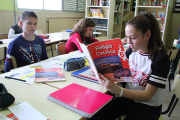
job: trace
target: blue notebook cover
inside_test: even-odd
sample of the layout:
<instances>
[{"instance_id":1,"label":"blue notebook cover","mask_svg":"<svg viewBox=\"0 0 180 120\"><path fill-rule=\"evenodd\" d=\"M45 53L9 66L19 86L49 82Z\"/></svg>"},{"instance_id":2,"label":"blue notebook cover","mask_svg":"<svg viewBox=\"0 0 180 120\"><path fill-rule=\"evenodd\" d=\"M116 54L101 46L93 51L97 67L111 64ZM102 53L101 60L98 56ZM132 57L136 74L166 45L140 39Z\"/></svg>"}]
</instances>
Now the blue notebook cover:
<instances>
[{"instance_id":1,"label":"blue notebook cover","mask_svg":"<svg viewBox=\"0 0 180 120\"><path fill-rule=\"evenodd\" d=\"M86 80L97 83L99 84L98 80L93 79L93 77L91 80L91 78L87 76L88 77L80 75L78 75L90 69L90 67L86 67L84 68L79 70L72 73L70 74L73 76Z\"/></svg>"}]
</instances>

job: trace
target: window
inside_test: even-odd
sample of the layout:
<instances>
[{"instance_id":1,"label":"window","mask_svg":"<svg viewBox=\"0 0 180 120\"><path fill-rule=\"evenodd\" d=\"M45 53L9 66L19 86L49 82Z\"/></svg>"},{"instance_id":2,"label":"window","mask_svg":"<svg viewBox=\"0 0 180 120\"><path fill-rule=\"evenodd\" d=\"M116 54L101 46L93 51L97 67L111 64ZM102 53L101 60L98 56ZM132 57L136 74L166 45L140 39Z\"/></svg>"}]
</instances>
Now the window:
<instances>
[{"instance_id":1,"label":"window","mask_svg":"<svg viewBox=\"0 0 180 120\"><path fill-rule=\"evenodd\" d=\"M43 0L17 0L17 2L18 8L23 9L33 9L42 10L43 8Z\"/></svg>"},{"instance_id":2,"label":"window","mask_svg":"<svg viewBox=\"0 0 180 120\"><path fill-rule=\"evenodd\" d=\"M62 10L62 0L44 0L44 10Z\"/></svg>"},{"instance_id":3,"label":"window","mask_svg":"<svg viewBox=\"0 0 180 120\"><path fill-rule=\"evenodd\" d=\"M85 12L85 0L17 0L17 8L20 9L26 9L43 10L51 10L73 12Z\"/></svg>"}]
</instances>

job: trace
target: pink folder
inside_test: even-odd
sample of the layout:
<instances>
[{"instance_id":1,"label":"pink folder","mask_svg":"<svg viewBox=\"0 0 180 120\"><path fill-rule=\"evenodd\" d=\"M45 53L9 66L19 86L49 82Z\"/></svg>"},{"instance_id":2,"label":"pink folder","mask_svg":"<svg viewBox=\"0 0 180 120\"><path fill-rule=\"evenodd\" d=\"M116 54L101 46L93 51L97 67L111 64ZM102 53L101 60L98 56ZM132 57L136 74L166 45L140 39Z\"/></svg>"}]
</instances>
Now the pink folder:
<instances>
[{"instance_id":1,"label":"pink folder","mask_svg":"<svg viewBox=\"0 0 180 120\"><path fill-rule=\"evenodd\" d=\"M57 103L82 115L82 116L90 118L91 117L99 110L109 102L112 98L113 97L104 93L99 92L88 88L74 83L73 83L48 95L48 99L49 99Z\"/></svg>"}]
</instances>

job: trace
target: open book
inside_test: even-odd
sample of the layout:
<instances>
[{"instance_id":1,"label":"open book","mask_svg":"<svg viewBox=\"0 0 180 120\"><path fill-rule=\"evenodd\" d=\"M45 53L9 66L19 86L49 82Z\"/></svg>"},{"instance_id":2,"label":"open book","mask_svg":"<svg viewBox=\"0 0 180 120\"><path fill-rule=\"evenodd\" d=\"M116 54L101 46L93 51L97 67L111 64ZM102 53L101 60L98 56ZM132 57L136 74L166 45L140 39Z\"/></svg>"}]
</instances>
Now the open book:
<instances>
[{"instance_id":1,"label":"open book","mask_svg":"<svg viewBox=\"0 0 180 120\"><path fill-rule=\"evenodd\" d=\"M105 76L109 79L114 80L112 81L127 82L133 82L129 66L128 61L126 57L122 43L120 39L112 39L103 41L95 42L91 44L87 45L87 46L79 42L79 40L77 39L80 45L82 50L90 64L91 68L93 71L97 79L99 79L100 78L98 74L99 73L103 74Z\"/></svg>"},{"instance_id":2,"label":"open book","mask_svg":"<svg viewBox=\"0 0 180 120\"><path fill-rule=\"evenodd\" d=\"M44 82L59 81L65 81L65 79L64 75L62 71L62 68L60 67L56 68L35 68L35 82Z\"/></svg>"}]
</instances>

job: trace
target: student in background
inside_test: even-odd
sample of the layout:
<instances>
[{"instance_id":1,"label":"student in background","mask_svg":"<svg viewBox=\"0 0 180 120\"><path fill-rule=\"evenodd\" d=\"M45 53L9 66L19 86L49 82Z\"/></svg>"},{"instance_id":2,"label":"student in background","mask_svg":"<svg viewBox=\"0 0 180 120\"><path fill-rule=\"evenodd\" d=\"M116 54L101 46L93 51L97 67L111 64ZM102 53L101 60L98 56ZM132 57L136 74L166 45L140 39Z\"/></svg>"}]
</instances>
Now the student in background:
<instances>
[{"instance_id":1,"label":"student in background","mask_svg":"<svg viewBox=\"0 0 180 120\"><path fill-rule=\"evenodd\" d=\"M20 24L20 15L18 18L18 23L16 25L12 26L11 27L8 34L8 39L12 38L16 38L18 36L22 33L22 28ZM36 31L33 33L37 35L39 33Z\"/></svg>"},{"instance_id":2,"label":"student in background","mask_svg":"<svg viewBox=\"0 0 180 120\"><path fill-rule=\"evenodd\" d=\"M70 38L68 40L66 44L65 51L65 53L68 53L79 49L82 53L82 51L79 44L77 40L78 39L80 43L83 43L87 45L88 44L90 44L99 40L96 39L91 37L95 26L95 21L94 23L93 19L88 18L84 18L82 19L81 19L78 23L74 25L74 29L73 30L70 34Z\"/></svg>"},{"instance_id":3,"label":"student in background","mask_svg":"<svg viewBox=\"0 0 180 120\"><path fill-rule=\"evenodd\" d=\"M32 11L24 11L21 15L21 19L20 24L22 27L23 31L21 35L20 35L10 42L7 53L5 63L5 72L7 72L13 69L12 60L12 56L16 57L17 67L19 67L27 65L38 62L42 60L44 60L48 58L47 56L46 47L44 40L39 36L37 36L33 33L36 31L37 27L38 18L36 14Z\"/></svg>"},{"instance_id":4,"label":"student in background","mask_svg":"<svg viewBox=\"0 0 180 120\"><path fill-rule=\"evenodd\" d=\"M158 120L161 113L162 105L162 101L164 94L167 81L167 76L169 72L170 64L169 58L167 54L167 50L164 45L161 39L160 35L160 31L158 22L152 14L148 13L144 13L133 18L126 23L125 33L127 38L127 41L130 45L126 52L126 55L128 59L133 79L133 81L131 84L130 82L126 83L125 88L118 86L117 84L101 75L101 79L99 79L100 84L106 88L110 93L115 94L116 97L112 100L91 118L93 120L114 120L122 115L126 115L125 120Z\"/></svg>"},{"instance_id":5,"label":"student in background","mask_svg":"<svg viewBox=\"0 0 180 120\"><path fill-rule=\"evenodd\" d=\"M22 28L20 24L20 15L18 18L18 23L13 26L11 26L11 27L8 34L8 39L12 38L16 38L18 36L22 33Z\"/></svg>"},{"instance_id":6,"label":"student in background","mask_svg":"<svg viewBox=\"0 0 180 120\"><path fill-rule=\"evenodd\" d=\"M178 63L179 63L180 57L180 50L177 54L177 58L174 60L172 62L171 66L173 66L170 72L170 76L169 77L170 79L174 79L174 75L176 71ZM180 47L180 27L179 30L178 40L179 39L177 42L176 49L179 49ZM180 74L180 69L179 72Z\"/></svg>"}]
</instances>

